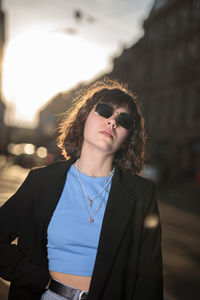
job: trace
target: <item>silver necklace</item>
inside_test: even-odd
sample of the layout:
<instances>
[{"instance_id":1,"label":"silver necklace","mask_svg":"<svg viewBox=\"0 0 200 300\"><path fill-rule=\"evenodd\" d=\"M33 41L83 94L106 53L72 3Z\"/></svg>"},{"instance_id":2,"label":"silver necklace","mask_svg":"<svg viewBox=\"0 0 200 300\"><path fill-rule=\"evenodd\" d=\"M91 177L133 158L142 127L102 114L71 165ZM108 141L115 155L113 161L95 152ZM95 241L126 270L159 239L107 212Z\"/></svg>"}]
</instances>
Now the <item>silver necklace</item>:
<instances>
[{"instance_id":1,"label":"silver necklace","mask_svg":"<svg viewBox=\"0 0 200 300\"><path fill-rule=\"evenodd\" d=\"M89 222L92 223L94 222L94 218L101 208L102 205L105 199L106 191L106 189L104 195L100 204L97 209L93 215L90 214L87 204L84 193L81 185L81 189L83 196L84 201L89 217Z\"/></svg>"},{"instance_id":2,"label":"silver necklace","mask_svg":"<svg viewBox=\"0 0 200 300\"><path fill-rule=\"evenodd\" d=\"M107 175L106 178L106 183L102 190L92 199L89 197L85 189L84 185L81 180L79 172L80 169L79 164L79 158L76 162L76 170L78 179L81 186L81 188L85 196L89 201L90 203L90 207L92 207L93 203L93 201L99 197L104 191L108 186L110 182L112 179L114 172L115 169L114 166L111 172L108 176L110 175L110 177L108 181L107 180Z\"/></svg>"},{"instance_id":3,"label":"silver necklace","mask_svg":"<svg viewBox=\"0 0 200 300\"><path fill-rule=\"evenodd\" d=\"M78 164L75 166L78 166L79 171L82 171L80 172L90 177L93 177L98 178L102 176L96 176L88 174L86 171L81 168L79 163L80 159L77 159L76 163ZM110 173L106 176L103 177L109 177L113 172L113 168Z\"/></svg>"}]
</instances>

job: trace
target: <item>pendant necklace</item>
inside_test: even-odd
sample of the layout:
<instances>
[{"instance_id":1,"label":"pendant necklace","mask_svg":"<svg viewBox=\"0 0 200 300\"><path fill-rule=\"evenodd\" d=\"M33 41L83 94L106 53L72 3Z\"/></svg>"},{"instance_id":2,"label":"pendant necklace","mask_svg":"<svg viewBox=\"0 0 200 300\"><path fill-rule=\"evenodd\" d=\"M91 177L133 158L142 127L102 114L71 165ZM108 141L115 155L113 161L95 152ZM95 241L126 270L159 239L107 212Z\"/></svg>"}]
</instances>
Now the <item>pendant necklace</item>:
<instances>
[{"instance_id":1,"label":"pendant necklace","mask_svg":"<svg viewBox=\"0 0 200 300\"><path fill-rule=\"evenodd\" d=\"M78 179L83 193L90 203L90 207L92 207L94 200L96 199L105 191L109 184L112 179L114 172L115 169L114 166L111 172L108 176L106 176L106 183L105 185L99 193L97 193L97 195L92 199L90 198L85 189L83 182L81 180L79 172L81 170L79 166L79 158L76 162L76 170ZM107 182L107 177L109 176L110 176L109 180ZM88 175L84 173L85 175L90 176Z\"/></svg>"},{"instance_id":2,"label":"pendant necklace","mask_svg":"<svg viewBox=\"0 0 200 300\"><path fill-rule=\"evenodd\" d=\"M82 187L81 189L83 196L84 201L89 217L89 223L94 223L94 218L101 208L103 203L105 199L106 193L106 189L104 195L101 202L98 207L94 214L92 215L91 215L89 210L87 204L84 193L83 192Z\"/></svg>"},{"instance_id":3,"label":"pendant necklace","mask_svg":"<svg viewBox=\"0 0 200 300\"><path fill-rule=\"evenodd\" d=\"M114 172L115 168L113 166L112 172L107 176L106 177L106 183L102 190L92 199L88 196L86 192L82 181L81 180L79 172L80 169L78 163L79 160L77 160L76 163L76 171L77 175L80 185L84 201L86 209L88 213L89 217L89 223L94 223L94 218L100 210L104 201L106 196L106 192L109 184L112 179ZM88 207L86 199L88 199L90 203L90 207L92 207L93 201L99 197L104 191L104 196L103 194L102 199L98 207L94 213L94 214L91 215ZM107 182L108 176L110 176L109 180ZM88 176L89 175L85 174L86 175Z\"/></svg>"}]
</instances>

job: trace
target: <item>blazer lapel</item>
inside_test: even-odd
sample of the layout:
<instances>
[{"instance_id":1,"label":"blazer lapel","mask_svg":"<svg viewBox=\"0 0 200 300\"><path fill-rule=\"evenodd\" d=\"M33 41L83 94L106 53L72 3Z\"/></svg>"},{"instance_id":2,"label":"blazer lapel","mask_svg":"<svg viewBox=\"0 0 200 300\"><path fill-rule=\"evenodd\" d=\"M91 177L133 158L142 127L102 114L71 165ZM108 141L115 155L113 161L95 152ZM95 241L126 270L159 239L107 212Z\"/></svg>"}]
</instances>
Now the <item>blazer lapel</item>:
<instances>
[{"instance_id":1,"label":"blazer lapel","mask_svg":"<svg viewBox=\"0 0 200 300\"><path fill-rule=\"evenodd\" d=\"M130 180L130 176L124 176L120 179L119 171L120 170L116 169L112 184L108 201L104 217L99 243L97 255L92 277L90 288L90 294L95 295L96 300L97 299L104 285L110 270L117 250L119 246L125 230L128 221L133 208L136 202L137 198L134 192L134 185L133 180Z\"/></svg>"}]
</instances>

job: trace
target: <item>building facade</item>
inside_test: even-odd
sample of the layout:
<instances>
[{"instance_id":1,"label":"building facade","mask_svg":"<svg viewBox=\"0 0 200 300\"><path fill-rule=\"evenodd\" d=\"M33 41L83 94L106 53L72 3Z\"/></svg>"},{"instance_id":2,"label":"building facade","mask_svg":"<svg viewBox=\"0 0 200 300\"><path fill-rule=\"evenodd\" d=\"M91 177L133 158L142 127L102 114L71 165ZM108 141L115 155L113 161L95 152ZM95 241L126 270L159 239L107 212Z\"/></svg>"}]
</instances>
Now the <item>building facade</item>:
<instances>
[{"instance_id":1,"label":"building facade","mask_svg":"<svg viewBox=\"0 0 200 300\"><path fill-rule=\"evenodd\" d=\"M6 127L4 123L4 119L5 111L6 107L2 99L2 68L3 52L3 48L5 40L5 16L3 10L2 12L1 4L1 0L0 1L0 154L6 151Z\"/></svg>"},{"instance_id":2,"label":"building facade","mask_svg":"<svg viewBox=\"0 0 200 300\"><path fill-rule=\"evenodd\" d=\"M2 10L1 3L2 1L0 0L0 92L2 89L2 66L3 52L3 48L5 40L5 15L3 11Z\"/></svg>"},{"instance_id":3,"label":"building facade","mask_svg":"<svg viewBox=\"0 0 200 300\"><path fill-rule=\"evenodd\" d=\"M62 119L65 112L71 107L73 99L79 91L85 84L79 84L71 89L56 95L51 99L49 101L39 112L39 120L38 125L35 131L34 143L37 147L42 146L46 147L48 151L53 157L55 159L60 157L60 151L57 146L58 129L59 123Z\"/></svg>"},{"instance_id":4,"label":"building facade","mask_svg":"<svg viewBox=\"0 0 200 300\"><path fill-rule=\"evenodd\" d=\"M146 127L148 138L149 160L160 167L165 177L176 178L187 176L194 178L199 182L200 170L200 53L200 0L158 0L155 1L149 16L144 23L144 36L134 45L130 48L125 50L122 55L114 60L114 67L110 77L114 78L118 78L123 81L128 82L130 87L136 91L142 103L142 110L145 116L146 122Z\"/></svg>"}]
</instances>

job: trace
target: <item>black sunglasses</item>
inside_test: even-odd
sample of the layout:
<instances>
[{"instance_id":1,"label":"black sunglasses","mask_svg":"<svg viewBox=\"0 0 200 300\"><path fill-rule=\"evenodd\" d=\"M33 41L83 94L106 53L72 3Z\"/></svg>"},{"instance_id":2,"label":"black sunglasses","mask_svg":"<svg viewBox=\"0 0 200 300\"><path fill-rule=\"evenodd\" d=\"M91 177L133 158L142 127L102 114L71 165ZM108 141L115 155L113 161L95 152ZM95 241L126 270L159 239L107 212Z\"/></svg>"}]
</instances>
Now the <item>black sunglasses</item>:
<instances>
[{"instance_id":1,"label":"black sunglasses","mask_svg":"<svg viewBox=\"0 0 200 300\"><path fill-rule=\"evenodd\" d=\"M108 104L104 103L100 102L102 103L98 103L95 108L95 113L96 113L101 116L107 119L111 117L114 113L114 108ZM117 120L117 124L118 124L124 128L128 130L130 130L132 127L134 123L134 121L132 117L129 114L122 112L118 115Z\"/></svg>"}]
</instances>

